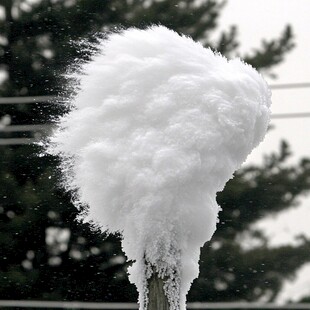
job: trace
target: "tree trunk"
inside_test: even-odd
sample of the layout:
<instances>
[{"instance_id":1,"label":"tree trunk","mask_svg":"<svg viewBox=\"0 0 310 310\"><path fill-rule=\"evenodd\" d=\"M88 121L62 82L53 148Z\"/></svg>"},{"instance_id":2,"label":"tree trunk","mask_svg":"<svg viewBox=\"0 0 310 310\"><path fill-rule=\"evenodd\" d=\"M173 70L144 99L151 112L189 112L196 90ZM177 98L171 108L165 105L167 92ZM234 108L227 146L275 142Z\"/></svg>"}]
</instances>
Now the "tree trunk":
<instances>
[{"instance_id":1,"label":"tree trunk","mask_svg":"<svg viewBox=\"0 0 310 310\"><path fill-rule=\"evenodd\" d=\"M169 310L169 305L166 295L165 297L164 288L163 290L164 282L162 278L161 280L155 272L154 272L152 276L149 280L148 286L149 290L149 296L148 309L146 310Z\"/></svg>"}]
</instances>

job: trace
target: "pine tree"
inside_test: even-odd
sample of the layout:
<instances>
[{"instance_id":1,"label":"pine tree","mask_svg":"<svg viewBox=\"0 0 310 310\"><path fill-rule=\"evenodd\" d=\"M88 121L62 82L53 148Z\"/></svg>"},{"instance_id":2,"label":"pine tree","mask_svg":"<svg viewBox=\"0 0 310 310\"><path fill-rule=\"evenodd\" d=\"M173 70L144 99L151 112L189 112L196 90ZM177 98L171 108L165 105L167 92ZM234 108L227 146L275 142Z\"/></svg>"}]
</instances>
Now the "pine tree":
<instances>
[{"instance_id":1,"label":"pine tree","mask_svg":"<svg viewBox=\"0 0 310 310\"><path fill-rule=\"evenodd\" d=\"M2 200L0 208L1 253L0 290L2 298L18 299L25 298L72 300L135 301L137 296L134 288L126 278L126 263L120 247L119 236L106 236L94 227L76 220L78 212L70 202L70 197L57 185L59 177L56 172L57 159L37 156L41 149L37 146L1 146L0 188ZM219 15L226 2L211 0L201 1L199 5L190 0L164 0L160 1L130 0L68 0L60 1L44 0L32 3L26 1L2 0L5 11L5 20L0 20L0 35L5 39L0 41L0 69L7 73L8 78L0 87L0 96L51 95L62 94L67 87L62 75L71 64L88 57L90 52L73 42L91 42L95 40L94 34L99 31L106 31L119 27L133 27L144 28L152 24L161 24L199 40L205 45L230 57L235 55L239 46L237 28L233 26L221 34L217 40L211 40L211 34L216 29ZM201 250L201 273L189 293L189 300L195 301L238 300L257 300L265 295L267 300L273 300L281 288L284 279L292 274L305 262L309 260L309 240L302 238L299 246L285 246L271 250L263 233L252 228L252 224L265 216L294 206L297 199L310 188L310 161L303 158L298 165L287 166L287 160L290 154L287 144L283 143L278 154L268 155L262 165L247 167L237 172L235 178L228 183L224 192L218 194L218 202L223 208L220 225L212 241ZM294 46L292 30L288 25L278 39L266 41L251 54L244 55L244 59L258 69L270 74L274 66L282 62L285 56ZM42 104L24 105L0 105L0 116L11 115L13 124L37 124L49 122L52 117L64 112L60 105ZM67 242L50 243L47 239L50 227L57 228L59 233L67 234ZM249 250L243 249L241 240L245 233L256 239L257 246ZM11 134L0 133L2 138L11 137ZM28 135L22 132L18 137Z\"/></svg>"}]
</instances>

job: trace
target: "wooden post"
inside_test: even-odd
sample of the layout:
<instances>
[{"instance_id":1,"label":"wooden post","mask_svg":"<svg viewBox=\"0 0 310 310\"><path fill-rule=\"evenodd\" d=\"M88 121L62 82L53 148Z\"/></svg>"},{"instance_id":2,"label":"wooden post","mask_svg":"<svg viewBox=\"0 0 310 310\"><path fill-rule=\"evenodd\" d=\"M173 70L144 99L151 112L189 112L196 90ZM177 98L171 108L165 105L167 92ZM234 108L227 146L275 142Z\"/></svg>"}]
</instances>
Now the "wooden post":
<instances>
[{"instance_id":1,"label":"wooden post","mask_svg":"<svg viewBox=\"0 0 310 310\"><path fill-rule=\"evenodd\" d=\"M163 287L164 285L164 280L159 278L155 271L149 280L148 284L149 294L149 299L148 306L147 310L169 310L169 304L166 296L165 295Z\"/></svg>"}]
</instances>

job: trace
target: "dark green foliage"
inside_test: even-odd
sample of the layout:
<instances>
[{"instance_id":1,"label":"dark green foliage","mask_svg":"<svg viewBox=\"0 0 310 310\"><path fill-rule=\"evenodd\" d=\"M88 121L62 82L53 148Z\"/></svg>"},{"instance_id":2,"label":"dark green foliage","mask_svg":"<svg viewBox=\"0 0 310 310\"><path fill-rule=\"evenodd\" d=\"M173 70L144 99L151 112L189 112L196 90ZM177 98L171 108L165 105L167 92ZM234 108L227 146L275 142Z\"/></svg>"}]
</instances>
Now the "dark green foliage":
<instances>
[{"instance_id":1,"label":"dark green foliage","mask_svg":"<svg viewBox=\"0 0 310 310\"><path fill-rule=\"evenodd\" d=\"M231 56L229 55L234 52L239 45L239 44L236 40L237 33L237 29L236 26L231 26L230 30L227 33L225 32L222 33L218 42L215 46L217 47L215 49L222 54L227 56L227 57Z\"/></svg>"},{"instance_id":2,"label":"dark green foliage","mask_svg":"<svg viewBox=\"0 0 310 310\"><path fill-rule=\"evenodd\" d=\"M254 50L254 54L251 56L246 55L244 58L245 61L250 64L254 67L258 69L268 69L271 67L280 63L284 60L284 55L288 52L294 47L292 30L290 26L287 26L283 32L283 33L279 39L269 41L263 40L262 45L262 50L256 49Z\"/></svg>"},{"instance_id":3,"label":"dark green foliage","mask_svg":"<svg viewBox=\"0 0 310 310\"><path fill-rule=\"evenodd\" d=\"M126 274L126 266L120 246L119 237L105 235L97 228L76 219L79 212L72 206L69 195L58 186L59 180L56 170L57 162L54 158L37 156L41 151L38 146L1 146L0 189L0 266L0 298L13 299L86 300L95 301L136 301L137 296L134 286L129 284ZM84 41L95 42L95 34L99 31L109 31L115 27L135 27L144 28L152 24L162 24L181 33L185 33L227 56L235 55L239 43L237 39L237 29L234 25L211 43L210 36L217 26L218 18L225 2L212 0L201 1L195 5L193 0L74 0L53 1L45 0L29 5L26 1L2 0L1 5L5 6L6 20L0 20L0 33L7 41L0 40L0 70L6 70L9 77L0 87L0 96L53 95L63 95L69 87L62 75L70 66L76 66L80 61L89 57L91 51L81 47ZM289 155L288 146L283 142L279 153L266 157L262 165L243 168L227 185L224 192L218 195L218 200L223 209L219 226L214 238L201 250L201 275L194 283L189 295L189 301L254 300L266 295L272 301L280 289L283 280L309 259L309 241L305 239L296 247L289 246L271 249L261 232L253 229L251 224L268 215L294 206L298 198L310 188L310 162L306 159L296 165L288 166L286 162ZM254 66L269 73L273 66L281 62L293 46L291 28L287 27L279 38L263 43L261 49L255 49L251 55L246 55L245 59ZM11 115L13 124L44 124L65 111L61 105L41 104L0 105L0 117L7 114ZM48 228L58 228L67 233L68 240L63 245L47 243ZM257 246L247 250L242 247L242 237L245 233L258 242ZM1 139L12 135L1 133Z\"/></svg>"},{"instance_id":4,"label":"dark green foliage","mask_svg":"<svg viewBox=\"0 0 310 310\"><path fill-rule=\"evenodd\" d=\"M53 158L41 157L37 156L39 148L31 146L26 147L2 148L1 167L6 168L1 170L0 187L0 194L2 198L1 208L0 237L1 254L0 289L1 295L9 299L22 298L36 298L70 300L78 299L85 300L107 300L111 301L126 300L135 300L136 293L133 287L129 286L126 277L126 266L120 246L118 237L111 236L107 237L94 227L89 224L84 224L77 220L78 211L70 202L70 197L61 190L55 186L57 179L52 168L55 164ZM56 227L70 230L69 238L62 247L54 243L50 245L46 242L48 227ZM119 295L113 292L119 290Z\"/></svg>"}]
</instances>

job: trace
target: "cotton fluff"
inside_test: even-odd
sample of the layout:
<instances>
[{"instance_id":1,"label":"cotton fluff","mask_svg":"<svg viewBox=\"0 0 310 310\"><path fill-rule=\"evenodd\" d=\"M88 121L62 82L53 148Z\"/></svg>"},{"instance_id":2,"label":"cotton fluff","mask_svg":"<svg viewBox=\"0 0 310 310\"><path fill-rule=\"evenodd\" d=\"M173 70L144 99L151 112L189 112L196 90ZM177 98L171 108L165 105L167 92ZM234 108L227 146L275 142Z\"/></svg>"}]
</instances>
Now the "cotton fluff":
<instances>
[{"instance_id":1,"label":"cotton fluff","mask_svg":"<svg viewBox=\"0 0 310 310\"><path fill-rule=\"evenodd\" d=\"M198 264L200 248L214 233L220 208L216 201L216 193L222 190L225 184L251 151L263 139L269 122L271 93L263 78L250 66L238 59L228 60L188 38L161 26L155 26L145 30L131 29L110 36L99 44L99 52L86 64L82 66L77 93L72 102L74 108L61 119L50 140L49 152L60 156L62 163L61 167L67 188L76 192L75 203L89 206L87 220L95 221L105 230L112 232L121 232L123 249L129 260L135 261L129 271L130 280L138 287L140 309L146 309L148 300L147 282L154 271L165 280L164 290L172 310L185 309L186 295L194 278L198 276Z\"/></svg>"}]
</instances>

